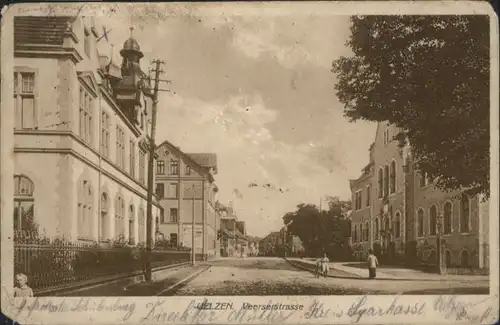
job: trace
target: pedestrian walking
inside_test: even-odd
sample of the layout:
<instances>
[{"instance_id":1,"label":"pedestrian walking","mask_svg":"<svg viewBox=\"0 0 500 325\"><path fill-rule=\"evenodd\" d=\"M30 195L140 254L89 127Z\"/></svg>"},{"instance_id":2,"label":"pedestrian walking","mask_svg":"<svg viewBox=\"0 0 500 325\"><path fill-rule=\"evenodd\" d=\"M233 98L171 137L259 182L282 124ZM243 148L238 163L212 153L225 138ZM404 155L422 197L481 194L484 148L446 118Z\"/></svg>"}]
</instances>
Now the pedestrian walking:
<instances>
[{"instance_id":1,"label":"pedestrian walking","mask_svg":"<svg viewBox=\"0 0 500 325\"><path fill-rule=\"evenodd\" d=\"M316 259L315 274L315 278L319 278L320 274L322 271L322 260L319 258Z\"/></svg>"},{"instance_id":2,"label":"pedestrian walking","mask_svg":"<svg viewBox=\"0 0 500 325\"><path fill-rule=\"evenodd\" d=\"M25 274L21 273L20 273L15 276L16 281L16 286L14 289L14 297L32 297L34 296L33 291L27 284L28 282L28 278Z\"/></svg>"},{"instance_id":3,"label":"pedestrian walking","mask_svg":"<svg viewBox=\"0 0 500 325\"><path fill-rule=\"evenodd\" d=\"M369 252L368 257L367 259L369 272L369 278L372 279L376 278L376 269L379 265L378 259L377 258L374 254L372 249L369 249L368 254Z\"/></svg>"},{"instance_id":4,"label":"pedestrian walking","mask_svg":"<svg viewBox=\"0 0 500 325\"><path fill-rule=\"evenodd\" d=\"M324 277L327 277L328 273L329 265L329 261L326 252L321 260L322 264L322 273Z\"/></svg>"}]
</instances>

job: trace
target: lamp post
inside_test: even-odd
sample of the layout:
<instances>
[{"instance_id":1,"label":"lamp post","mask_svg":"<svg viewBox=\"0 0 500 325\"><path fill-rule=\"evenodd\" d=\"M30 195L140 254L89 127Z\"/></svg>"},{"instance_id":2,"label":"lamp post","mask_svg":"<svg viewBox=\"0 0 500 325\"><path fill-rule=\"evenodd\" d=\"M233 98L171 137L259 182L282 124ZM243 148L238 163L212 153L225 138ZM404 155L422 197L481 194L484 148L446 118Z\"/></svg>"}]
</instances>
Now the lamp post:
<instances>
[{"instance_id":1,"label":"lamp post","mask_svg":"<svg viewBox=\"0 0 500 325\"><path fill-rule=\"evenodd\" d=\"M437 270L438 274L443 274L442 261L442 224L443 216L439 213L437 220L437 241L436 245L437 263Z\"/></svg>"}]
</instances>

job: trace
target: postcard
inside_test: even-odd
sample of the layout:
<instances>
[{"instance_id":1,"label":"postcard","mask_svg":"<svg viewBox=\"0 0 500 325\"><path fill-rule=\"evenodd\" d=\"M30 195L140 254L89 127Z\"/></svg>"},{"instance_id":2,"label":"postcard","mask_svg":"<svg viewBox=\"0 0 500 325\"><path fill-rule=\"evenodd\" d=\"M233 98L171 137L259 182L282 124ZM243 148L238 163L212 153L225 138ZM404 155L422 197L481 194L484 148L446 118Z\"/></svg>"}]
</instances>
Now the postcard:
<instances>
[{"instance_id":1,"label":"postcard","mask_svg":"<svg viewBox=\"0 0 500 325\"><path fill-rule=\"evenodd\" d=\"M498 290L499 42L498 17L487 2L328 2L300 1L296 2L90 3L14 4L3 8L1 22L1 118L0 123L1 221L1 313L21 324L400 324L490 324L498 321Z\"/></svg>"}]
</instances>

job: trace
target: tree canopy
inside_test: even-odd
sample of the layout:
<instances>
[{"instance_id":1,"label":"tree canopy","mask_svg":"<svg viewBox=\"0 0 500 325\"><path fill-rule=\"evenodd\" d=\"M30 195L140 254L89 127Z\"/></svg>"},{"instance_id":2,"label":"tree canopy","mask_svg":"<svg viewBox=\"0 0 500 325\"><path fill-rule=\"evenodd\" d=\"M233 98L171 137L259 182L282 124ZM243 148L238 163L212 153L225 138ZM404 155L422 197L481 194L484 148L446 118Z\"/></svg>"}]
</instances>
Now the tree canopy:
<instances>
[{"instance_id":1,"label":"tree canopy","mask_svg":"<svg viewBox=\"0 0 500 325\"><path fill-rule=\"evenodd\" d=\"M409 140L417 169L426 173L432 178L437 178L436 186L444 190L468 189L472 192L489 195L489 114L490 100L489 17L480 15L468 16L428 16L355 16L351 18L350 37L347 44L352 50L353 56L340 58L334 61L332 71L337 75L336 94L343 105L345 116L351 120L386 121L402 129L396 137L402 144Z\"/></svg>"},{"instance_id":2,"label":"tree canopy","mask_svg":"<svg viewBox=\"0 0 500 325\"><path fill-rule=\"evenodd\" d=\"M348 251L348 238L350 235L350 223L345 213L350 206L350 201L343 201L336 197L326 197L329 207L329 211L320 211L317 206L310 204L298 204L296 211L286 213L283 217L284 222L288 229L288 232L300 238L306 252L310 256L319 256L326 252L332 257L344 258L351 255Z\"/></svg>"}]
</instances>

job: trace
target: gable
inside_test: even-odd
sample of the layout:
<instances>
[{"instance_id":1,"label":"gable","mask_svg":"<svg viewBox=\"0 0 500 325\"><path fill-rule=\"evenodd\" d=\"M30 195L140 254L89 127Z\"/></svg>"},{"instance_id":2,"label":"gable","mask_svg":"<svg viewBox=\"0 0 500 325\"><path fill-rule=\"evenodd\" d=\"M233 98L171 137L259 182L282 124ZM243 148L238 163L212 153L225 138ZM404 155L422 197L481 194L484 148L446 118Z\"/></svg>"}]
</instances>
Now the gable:
<instances>
[{"instance_id":1,"label":"gable","mask_svg":"<svg viewBox=\"0 0 500 325\"><path fill-rule=\"evenodd\" d=\"M78 72L78 78L88 91L90 91L94 96L98 96L98 84L96 79L93 73L89 71L81 71L83 72Z\"/></svg>"}]
</instances>

